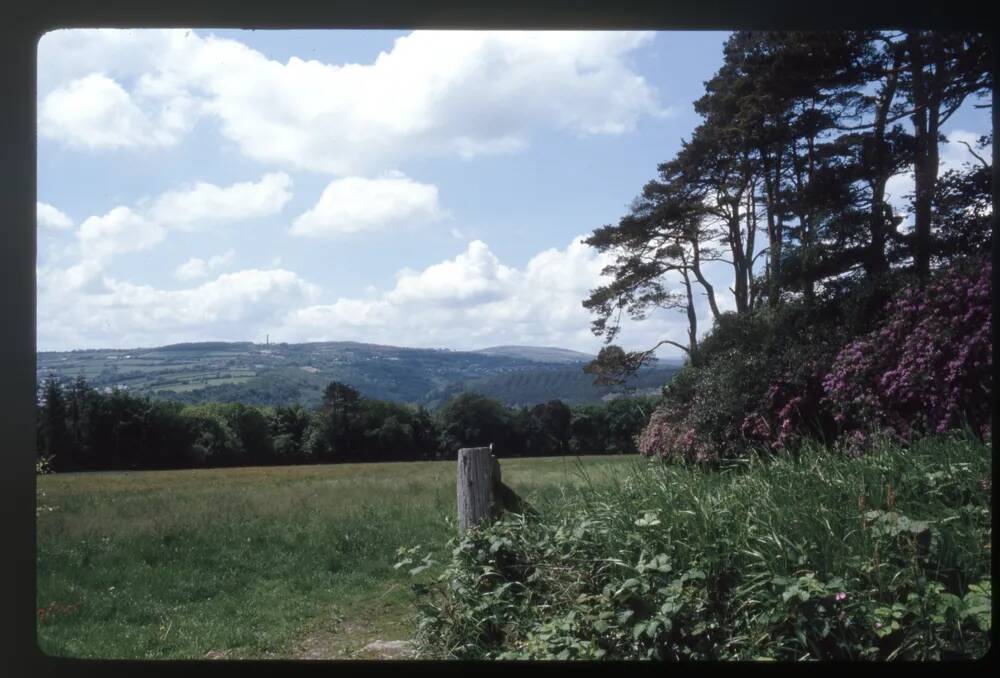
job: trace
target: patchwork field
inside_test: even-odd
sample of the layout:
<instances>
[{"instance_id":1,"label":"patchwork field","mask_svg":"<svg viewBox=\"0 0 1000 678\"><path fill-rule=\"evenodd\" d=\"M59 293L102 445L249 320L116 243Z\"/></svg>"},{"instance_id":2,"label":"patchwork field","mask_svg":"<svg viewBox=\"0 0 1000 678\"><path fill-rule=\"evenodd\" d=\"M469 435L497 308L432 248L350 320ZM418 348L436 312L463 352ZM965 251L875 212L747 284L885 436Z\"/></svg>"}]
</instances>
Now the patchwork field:
<instances>
[{"instance_id":1,"label":"patchwork field","mask_svg":"<svg viewBox=\"0 0 1000 678\"><path fill-rule=\"evenodd\" d=\"M413 595L406 573L393 569L398 547L419 544L441 555L455 531L455 461L378 464L353 464L143 472L70 473L38 477L37 495L38 644L46 654L69 657L159 659L218 657L233 658L352 658L370 641L408 639L412 633ZM505 482L540 509L573 485L607 482L639 460L634 457L501 459Z\"/></svg>"}]
</instances>

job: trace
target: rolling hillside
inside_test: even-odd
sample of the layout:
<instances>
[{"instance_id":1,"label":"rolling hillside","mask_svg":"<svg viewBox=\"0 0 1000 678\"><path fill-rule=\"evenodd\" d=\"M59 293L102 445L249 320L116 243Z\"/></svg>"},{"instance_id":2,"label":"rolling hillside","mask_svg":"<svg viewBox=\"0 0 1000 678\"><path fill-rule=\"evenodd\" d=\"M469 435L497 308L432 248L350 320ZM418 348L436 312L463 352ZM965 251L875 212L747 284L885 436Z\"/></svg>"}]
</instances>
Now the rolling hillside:
<instances>
[{"instance_id":1,"label":"rolling hillside","mask_svg":"<svg viewBox=\"0 0 1000 678\"><path fill-rule=\"evenodd\" d=\"M298 344L255 344L248 342L205 342L125 350L87 350L64 352L40 352L37 356L37 376L39 381L51 373L67 380L83 375L96 388L121 388L159 398L186 402L237 401L259 405L300 403L311 406L319 403L324 386L335 380L349 384L367 396L434 407L461 391L472 390L511 404L532 404L558 398L570 403L596 402L613 394L609 388L594 386L582 369L590 355L558 348L502 346L467 352L442 349L418 349L349 342L329 342ZM677 367L670 363L643 370L628 386L640 392L657 392Z\"/></svg>"},{"instance_id":2,"label":"rolling hillside","mask_svg":"<svg viewBox=\"0 0 1000 678\"><path fill-rule=\"evenodd\" d=\"M487 355L520 358L537 362L556 363L569 363L588 362L596 356L576 351L553 347L509 346L497 346L477 350L473 352Z\"/></svg>"}]
</instances>

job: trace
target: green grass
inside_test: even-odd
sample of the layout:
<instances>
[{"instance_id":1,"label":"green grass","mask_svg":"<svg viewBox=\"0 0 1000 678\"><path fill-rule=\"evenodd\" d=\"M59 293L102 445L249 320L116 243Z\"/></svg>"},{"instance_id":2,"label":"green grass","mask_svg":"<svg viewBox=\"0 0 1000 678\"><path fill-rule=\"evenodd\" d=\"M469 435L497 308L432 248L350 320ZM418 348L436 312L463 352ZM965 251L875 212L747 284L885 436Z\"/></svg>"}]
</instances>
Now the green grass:
<instances>
[{"instance_id":1,"label":"green grass","mask_svg":"<svg viewBox=\"0 0 1000 678\"><path fill-rule=\"evenodd\" d=\"M398 547L419 544L438 554L455 531L455 462L382 463L172 471L58 474L38 477L37 560L39 622L38 643L46 654L69 657L158 659L215 657L249 658L350 655L370 640L409 638L414 598L406 574L393 568ZM583 482L582 470L599 482L610 482L615 470L630 462L624 457L501 459L504 481L541 508L563 501L568 489Z\"/></svg>"}]
</instances>

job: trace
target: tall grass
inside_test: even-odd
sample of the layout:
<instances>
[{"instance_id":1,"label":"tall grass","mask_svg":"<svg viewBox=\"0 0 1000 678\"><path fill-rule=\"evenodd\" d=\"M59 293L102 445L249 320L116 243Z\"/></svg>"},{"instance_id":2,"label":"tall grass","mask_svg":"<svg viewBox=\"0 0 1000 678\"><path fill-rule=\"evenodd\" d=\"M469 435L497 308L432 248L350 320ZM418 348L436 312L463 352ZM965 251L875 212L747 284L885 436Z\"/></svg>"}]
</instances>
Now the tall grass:
<instances>
[{"instance_id":1,"label":"tall grass","mask_svg":"<svg viewBox=\"0 0 1000 678\"><path fill-rule=\"evenodd\" d=\"M814 447L781 459L747 458L721 470L636 461L619 481L588 484L584 468L581 489L546 507L537 523L513 517L459 541L440 581L424 599L421 623L423 650L431 656L494 658L672 658L676 659L937 658L977 656L988 646L991 559L990 488L991 457L987 447L969 438L941 438L922 442L905 451L885 444L861 459L849 459Z\"/></svg>"}]
</instances>

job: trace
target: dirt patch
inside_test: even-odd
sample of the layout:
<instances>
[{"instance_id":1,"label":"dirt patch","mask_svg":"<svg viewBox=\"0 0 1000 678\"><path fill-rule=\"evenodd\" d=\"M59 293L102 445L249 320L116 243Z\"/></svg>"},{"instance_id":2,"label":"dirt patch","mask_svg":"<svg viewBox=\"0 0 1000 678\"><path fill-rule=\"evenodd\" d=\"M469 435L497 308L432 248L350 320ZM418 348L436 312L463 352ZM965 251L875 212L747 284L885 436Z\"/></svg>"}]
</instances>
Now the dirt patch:
<instances>
[{"instance_id":1,"label":"dirt patch","mask_svg":"<svg viewBox=\"0 0 1000 678\"><path fill-rule=\"evenodd\" d=\"M330 609L323 615L304 628L299 641L292 647L291 656L296 659L331 660L354 659L403 659L412 657L415 652L410 641L415 627L413 593L395 582L376 596L365 599L346 600Z\"/></svg>"},{"instance_id":2,"label":"dirt patch","mask_svg":"<svg viewBox=\"0 0 1000 678\"><path fill-rule=\"evenodd\" d=\"M391 660L403 660L416 658L416 649L412 641L398 640L378 640L365 646L360 652L360 657L365 658Z\"/></svg>"},{"instance_id":3,"label":"dirt patch","mask_svg":"<svg viewBox=\"0 0 1000 678\"><path fill-rule=\"evenodd\" d=\"M352 610L348 617L335 612L312 627L293 650L293 658L314 660L365 659L401 659L413 657L414 651L409 640L382 640L408 636L411 629L394 614L395 610L384 609L380 606L373 606L369 609Z\"/></svg>"}]
</instances>

